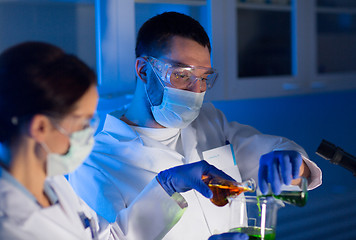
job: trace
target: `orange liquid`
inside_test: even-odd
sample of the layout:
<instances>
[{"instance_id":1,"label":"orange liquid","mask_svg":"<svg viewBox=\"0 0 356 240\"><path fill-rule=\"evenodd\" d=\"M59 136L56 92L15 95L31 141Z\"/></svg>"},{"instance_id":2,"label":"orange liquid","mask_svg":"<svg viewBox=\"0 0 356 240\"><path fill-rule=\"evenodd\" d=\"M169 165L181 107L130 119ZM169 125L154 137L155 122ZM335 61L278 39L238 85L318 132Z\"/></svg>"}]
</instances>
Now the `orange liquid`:
<instances>
[{"instance_id":1,"label":"orange liquid","mask_svg":"<svg viewBox=\"0 0 356 240\"><path fill-rule=\"evenodd\" d=\"M211 178L208 176L203 175L202 180L206 183L213 193L213 197L209 200L213 203L218 206L225 206L228 202L228 201L227 197L232 196L236 196L240 194L249 190L249 189L242 186L239 186L240 183L231 181L230 180Z\"/></svg>"},{"instance_id":2,"label":"orange liquid","mask_svg":"<svg viewBox=\"0 0 356 240\"><path fill-rule=\"evenodd\" d=\"M225 206L228 202L228 201L227 197L235 195L236 196L246 191L247 191L247 189L242 187L232 186L218 185L214 185L208 184L209 188L212 190L213 194L213 198L210 199L212 203L213 203L218 206Z\"/></svg>"}]
</instances>

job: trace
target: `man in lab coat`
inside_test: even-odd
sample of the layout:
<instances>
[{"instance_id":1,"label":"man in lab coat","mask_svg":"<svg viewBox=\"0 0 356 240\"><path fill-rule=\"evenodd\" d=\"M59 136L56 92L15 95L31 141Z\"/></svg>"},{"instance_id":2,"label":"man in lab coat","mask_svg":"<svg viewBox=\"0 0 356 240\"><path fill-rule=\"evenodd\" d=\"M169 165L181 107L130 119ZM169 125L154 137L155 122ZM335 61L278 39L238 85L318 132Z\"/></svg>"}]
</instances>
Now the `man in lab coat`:
<instances>
[{"instance_id":1,"label":"man in lab coat","mask_svg":"<svg viewBox=\"0 0 356 240\"><path fill-rule=\"evenodd\" d=\"M286 138L262 134L254 128L234 122L228 122L223 114L210 103L202 104L206 90L212 87L217 75L216 70L212 68L210 56L211 50L209 39L205 31L197 21L185 15L173 12L169 12L153 17L142 26L138 34L136 46L136 64L137 86L131 105L107 115L103 130L96 137L96 144L91 155L80 168L69 176L69 180L76 192L100 215L111 221L115 219L118 212L130 205L133 200L160 171L175 166L195 162L204 159L227 173L239 182L252 177L258 182L261 192L266 193L270 184L273 193L279 194L282 184L296 183L298 176L308 177L309 190L321 185L321 171L308 157L304 149ZM206 239L212 234L229 230L229 206L217 207L194 190L182 194L188 203L188 207L181 219L163 239Z\"/></svg>"}]
</instances>

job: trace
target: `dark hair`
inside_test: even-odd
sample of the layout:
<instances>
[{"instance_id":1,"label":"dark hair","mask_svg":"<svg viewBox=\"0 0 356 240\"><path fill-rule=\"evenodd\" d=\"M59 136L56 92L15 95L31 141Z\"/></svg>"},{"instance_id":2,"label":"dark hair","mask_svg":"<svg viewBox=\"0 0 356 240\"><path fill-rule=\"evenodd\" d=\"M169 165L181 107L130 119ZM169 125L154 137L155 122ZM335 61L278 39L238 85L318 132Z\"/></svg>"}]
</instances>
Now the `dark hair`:
<instances>
[{"instance_id":1,"label":"dark hair","mask_svg":"<svg viewBox=\"0 0 356 240\"><path fill-rule=\"evenodd\" d=\"M138 33L136 44L136 57L145 56L154 56L158 57L166 51L169 47L170 41L174 36L178 36L190 39L195 41L201 45L208 48L211 53L211 47L208 35L198 21L189 16L180 13L174 12L166 12L159 15L153 17L144 23L140 29Z\"/></svg>"},{"instance_id":2,"label":"dark hair","mask_svg":"<svg viewBox=\"0 0 356 240\"><path fill-rule=\"evenodd\" d=\"M74 109L76 103L84 94L92 84L96 84L96 77L94 72L84 63L76 57L66 53L59 48L50 44L38 42L27 42L12 47L4 51L0 56L0 142L7 142L18 135L21 125L28 122L35 114L43 114L58 118L63 117Z\"/></svg>"}]
</instances>

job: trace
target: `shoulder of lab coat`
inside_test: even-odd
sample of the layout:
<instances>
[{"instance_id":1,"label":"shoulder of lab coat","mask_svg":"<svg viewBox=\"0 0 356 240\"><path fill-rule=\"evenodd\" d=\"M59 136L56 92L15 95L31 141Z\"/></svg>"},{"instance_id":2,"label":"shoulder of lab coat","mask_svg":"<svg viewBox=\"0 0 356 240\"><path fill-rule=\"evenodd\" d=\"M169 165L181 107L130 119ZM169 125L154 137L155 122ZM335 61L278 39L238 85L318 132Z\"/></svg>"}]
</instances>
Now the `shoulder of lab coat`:
<instances>
[{"instance_id":1,"label":"shoulder of lab coat","mask_svg":"<svg viewBox=\"0 0 356 240\"><path fill-rule=\"evenodd\" d=\"M210 103L205 103L202 108L198 118L191 124L197 129L197 133L202 132L206 135L213 132L222 133L220 135L204 137L212 141L212 139L219 139L220 142L215 144L218 146L210 146L207 148L211 148L220 146L228 140L233 146L235 156L241 175L242 179L247 179L251 177L258 181L258 176L259 160L262 155L272 151L283 150L294 150L300 153L304 161L309 168L311 172L308 183L308 189L311 190L321 185L322 181L322 173L319 167L314 162L310 160L304 149L293 141L283 137L263 134L251 126L242 124L235 121L228 121L223 112L216 108ZM205 136L197 136L201 138Z\"/></svg>"},{"instance_id":2,"label":"shoulder of lab coat","mask_svg":"<svg viewBox=\"0 0 356 240\"><path fill-rule=\"evenodd\" d=\"M30 238L35 239L39 232L35 229L31 231L25 231L22 226L24 225L29 217L32 213L40 210L40 206L27 196L21 191L8 182L0 178L0 239L25 239L26 236ZM1 173L1 167L0 170Z\"/></svg>"},{"instance_id":3,"label":"shoulder of lab coat","mask_svg":"<svg viewBox=\"0 0 356 240\"><path fill-rule=\"evenodd\" d=\"M75 194L63 176L59 176L47 180L49 185L57 195L59 203L44 209L37 203L28 197L13 185L0 179L0 195L1 199L0 204L0 239L37 239L41 240L48 239L92 239L90 229L85 229L78 213L84 213L89 219L93 219L94 226L97 222L96 214L87 207ZM112 239L110 233L111 226L108 225L109 234L101 235L101 239Z\"/></svg>"}]
</instances>

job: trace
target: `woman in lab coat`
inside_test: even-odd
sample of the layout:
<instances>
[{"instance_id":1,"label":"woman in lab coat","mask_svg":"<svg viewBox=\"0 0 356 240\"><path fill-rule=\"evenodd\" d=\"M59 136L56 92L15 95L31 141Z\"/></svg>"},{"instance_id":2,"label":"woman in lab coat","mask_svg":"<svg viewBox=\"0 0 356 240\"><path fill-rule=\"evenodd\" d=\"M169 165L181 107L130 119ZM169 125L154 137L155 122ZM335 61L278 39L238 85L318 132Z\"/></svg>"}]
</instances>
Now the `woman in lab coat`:
<instances>
[{"instance_id":1,"label":"woman in lab coat","mask_svg":"<svg viewBox=\"0 0 356 240\"><path fill-rule=\"evenodd\" d=\"M179 194L174 198L169 196L166 185L174 187L174 182L158 182L155 177L136 200L136 201L118 215L116 222L109 224L93 212L74 192L63 175L72 171L79 166L90 152L94 143L93 136L97 122L95 115L98 97L95 73L76 57L65 53L60 49L49 44L34 42L28 42L13 47L0 54L0 239L131 239L161 239L179 219L185 209L184 200ZM232 239L244 239L245 235L228 235ZM209 164L194 165L200 170L207 166L214 173ZM186 191L196 187L183 185L181 191ZM219 239L227 235L219 235L210 239ZM195 179L193 175L184 175L184 177ZM172 176L173 171L165 173ZM174 169L176 174L181 169Z\"/></svg>"}]
</instances>

